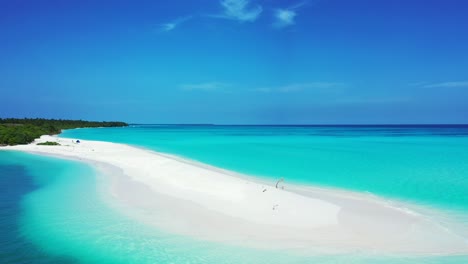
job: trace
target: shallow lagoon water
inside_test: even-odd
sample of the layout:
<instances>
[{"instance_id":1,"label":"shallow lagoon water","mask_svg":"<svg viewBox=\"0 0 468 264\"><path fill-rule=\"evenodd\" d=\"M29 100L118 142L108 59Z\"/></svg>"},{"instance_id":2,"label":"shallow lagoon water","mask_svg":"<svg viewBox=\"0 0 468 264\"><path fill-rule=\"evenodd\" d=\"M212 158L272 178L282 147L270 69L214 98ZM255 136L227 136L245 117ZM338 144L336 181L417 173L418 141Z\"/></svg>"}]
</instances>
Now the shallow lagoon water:
<instances>
[{"instance_id":1,"label":"shallow lagoon water","mask_svg":"<svg viewBox=\"0 0 468 264\"><path fill-rule=\"evenodd\" d=\"M462 215L466 214L467 184L466 155L462 150L468 142L466 137L458 135L437 135L422 133L396 137L387 135L318 135L294 127L291 132L286 128L246 128L189 127L144 127L105 129L82 129L66 131L62 136L84 139L106 140L137 145L186 157L229 169L272 179L281 176L292 182L338 187L370 192L380 195L419 203L450 211ZM428 257L378 256L368 253L322 256L301 256L278 252L241 248L195 240L166 233L162 230L155 230L125 217L107 206L98 191L102 178L89 165L77 162L10 151L0 151L1 214L2 218L0 263L230 263L468 263L468 256ZM415 176L407 180L396 172L404 173ZM287 162L281 164L276 161L282 156L287 156ZM330 165L337 162L346 162L345 165ZM357 171L366 175L351 175ZM329 177L337 174L335 181ZM422 168L427 174L417 171Z\"/></svg>"}]
</instances>

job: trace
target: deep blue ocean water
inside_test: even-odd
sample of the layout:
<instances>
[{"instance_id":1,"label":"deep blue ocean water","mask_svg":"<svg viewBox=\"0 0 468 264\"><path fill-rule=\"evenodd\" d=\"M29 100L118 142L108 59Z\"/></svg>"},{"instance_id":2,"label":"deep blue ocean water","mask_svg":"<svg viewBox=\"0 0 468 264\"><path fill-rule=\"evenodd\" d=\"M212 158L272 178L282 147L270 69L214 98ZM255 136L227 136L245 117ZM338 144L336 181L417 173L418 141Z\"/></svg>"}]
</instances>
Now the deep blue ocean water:
<instances>
[{"instance_id":1,"label":"deep blue ocean water","mask_svg":"<svg viewBox=\"0 0 468 264\"><path fill-rule=\"evenodd\" d=\"M273 179L284 177L287 182L309 184L362 191L456 213L464 216L468 216L468 127L453 126L441 127L434 126L416 127L369 127L353 126L349 127L279 126L156 126L142 125L125 128L88 129L67 130L60 136L86 140L104 140L131 144L181 156L238 172ZM143 226L107 207L98 195L99 178L93 169L86 164L11 151L0 151L0 263L240 263L468 263L468 256L406 258L358 253L345 255L308 257L291 255L285 253L239 248L179 237Z\"/></svg>"}]
</instances>

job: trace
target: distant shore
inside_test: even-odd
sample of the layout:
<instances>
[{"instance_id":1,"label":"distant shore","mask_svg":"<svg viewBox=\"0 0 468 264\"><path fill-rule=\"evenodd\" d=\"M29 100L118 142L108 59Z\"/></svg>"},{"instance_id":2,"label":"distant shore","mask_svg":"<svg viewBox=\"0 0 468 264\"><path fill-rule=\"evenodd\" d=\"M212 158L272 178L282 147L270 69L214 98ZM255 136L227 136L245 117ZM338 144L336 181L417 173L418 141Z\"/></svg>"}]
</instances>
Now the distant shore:
<instances>
[{"instance_id":1,"label":"distant shore","mask_svg":"<svg viewBox=\"0 0 468 264\"><path fill-rule=\"evenodd\" d=\"M0 149L22 151L84 161L96 167L107 181L102 191L105 199L112 207L131 218L166 231L205 240L258 248L291 250L306 253L342 253L359 251L389 254L430 255L468 254L468 244L463 238L430 218L389 204L378 198L371 198L357 193L315 188L280 188L245 177L238 177L233 173L176 157L122 144L88 140L77 143L72 139L53 136L44 136L28 145L7 146ZM36 144L45 142L58 142L58 146L42 146Z\"/></svg>"},{"instance_id":2,"label":"distant shore","mask_svg":"<svg viewBox=\"0 0 468 264\"><path fill-rule=\"evenodd\" d=\"M26 118L21 119L15 118L0 118L0 146L28 144L43 135L53 135L60 134L64 129L108 127L124 127L129 125L127 123L114 121L110 122L96 121L70 120L60 119Z\"/></svg>"}]
</instances>

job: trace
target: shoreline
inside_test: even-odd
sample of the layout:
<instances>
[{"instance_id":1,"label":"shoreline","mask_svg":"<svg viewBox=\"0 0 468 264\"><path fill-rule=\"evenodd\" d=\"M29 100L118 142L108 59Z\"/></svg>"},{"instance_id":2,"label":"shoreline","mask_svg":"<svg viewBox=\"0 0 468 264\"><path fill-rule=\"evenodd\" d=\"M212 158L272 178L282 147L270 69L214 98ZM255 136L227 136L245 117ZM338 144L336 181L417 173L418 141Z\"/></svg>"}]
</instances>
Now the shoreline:
<instances>
[{"instance_id":1,"label":"shoreline","mask_svg":"<svg viewBox=\"0 0 468 264\"><path fill-rule=\"evenodd\" d=\"M419 214L396 207L390 201L364 194L314 187L295 186L288 184L285 190L275 188L262 179L258 179L175 156L128 145L98 141L83 141L79 144L71 144L72 139L44 136L31 144L6 147L0 149L16 150L57 157L83 161L98 169L105 179L107 190L102 190L107 202L127 216L144 223L173 233L205 240L265 249L285 249L307 253L329 253L368 252L388 254L421 255L439 255L468 254L468 244L465 238ZM47 141L59 142L62 146L38 146L34 144Z\"/></svg>"}]
</instances>

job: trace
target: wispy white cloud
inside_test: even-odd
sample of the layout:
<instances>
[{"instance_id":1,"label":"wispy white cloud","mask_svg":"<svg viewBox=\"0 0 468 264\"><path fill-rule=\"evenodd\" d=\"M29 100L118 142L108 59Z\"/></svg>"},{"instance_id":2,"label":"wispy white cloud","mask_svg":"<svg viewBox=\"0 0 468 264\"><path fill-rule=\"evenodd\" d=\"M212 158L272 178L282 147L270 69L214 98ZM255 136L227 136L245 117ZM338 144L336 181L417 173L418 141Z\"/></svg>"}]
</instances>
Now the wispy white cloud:
<instances>
[{"instance_id":1,"label":"wispy white cloud","mask_svg":"<svg viewBox=\"0 0 468 264\"><path fill-rule=\"evenodd\" d=\"M339 99L333 101L333 103L340 104L396 104L412 102L410 97L401 96L397 97L376 97L356 96L346 96L348 97L344 97L338 98Z\"/></svg>"},{"instance_id":2,"label":"wispy white cloud","mask_svg":"<svg viewBox=\"0 0 468 264\"><path fill-rule=\"evenodd\" d=\"M435 83L426 84L422 85L422 87L427 88L449 88L464 87L468 88L468 81L453 81L449 82Z\"/></svg>"},{"instance_id":3,"label":"wispy white cloud","mask_svg":"<svg viewBox=\"0 0 468 264\"><path fill-rule=\"evenodd\" d=\"M256 20L260 16L263 11L262 5L257 5L253 6L249 0L221 0L220 3L224 11L220 14L211 16L212 17L228 19L234 20L242 22L252 22Z\"/></svg>"},{"instance_id":4,"label":"wispy white cloud","mask_svg":"<svg viewBox=\"0 0 468 264\"><path fill-rule=\"evenodd\" d=\"M303 91L310 90L324 91L337 88L341 88L345 86L343 83L333 82L311 82L307 83L295 83L277 87L266 87L256 88L251 91L266 93L286 93L299 92Z\"/></svg>"},{"instance_id":5,"label":"wispy white cloud","mask_svg":"<svg viewBox=\"0 0 468 264\"><path fill-rule=\"evenodd\" d=\"M306 5L307 2L301 2L286 8L280 8L276 9L274 13L275 21L272 25L278 28L282 28L296 24L295 23L295 19L297 15L297 10L305 5Z\"/></svg>"},{"instance_id":6,"label":"wispy white cloud","mask_svg":"<svg viewBox=\"0 0 468 264\"><path fill-rule=\"evenodd\" d=\"M181 17L176 19L176 20L166 23L160 24L159 27L159 31L162 32L168 32L173 30L177 28L177 27L191 19L192 19L192 16L184 16L186 17Z\"/></svg>"},{"instance_id":7,"label":"wispy white cloud","mask_svg":"<svg viewBox=\"0 0 468 264\"><path fill-rule=\"evenodd\" d=\"M277 27L284 27L295 24L294 18L297 16L297 13L294 11L286 9L277 9L275 12L275 16L277 19L276 23L274 25Z\"/></svg>"},{"instance_id":8,"label":"wispy white cloud","mask_svg":"<svg viewBox=\"0 0 468 264\"><path fill-rule=\"evenodd\" d=\"M206 83L186 84L180 85L180 88L184 90L191 90L210 91L224 91L231 86L230 85L230 84L219 82L204 82Z\"/></svg>"}]
</instances>

